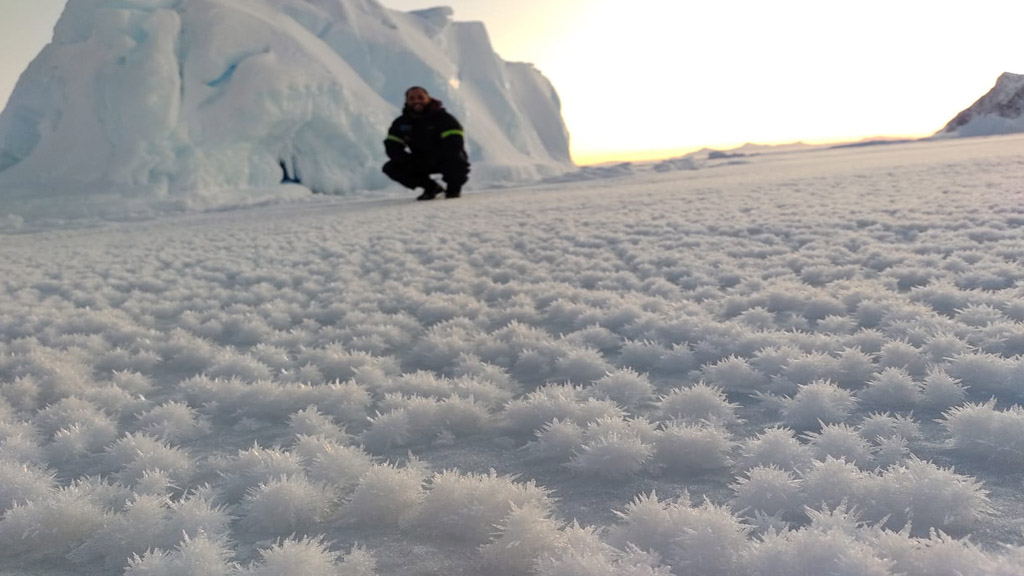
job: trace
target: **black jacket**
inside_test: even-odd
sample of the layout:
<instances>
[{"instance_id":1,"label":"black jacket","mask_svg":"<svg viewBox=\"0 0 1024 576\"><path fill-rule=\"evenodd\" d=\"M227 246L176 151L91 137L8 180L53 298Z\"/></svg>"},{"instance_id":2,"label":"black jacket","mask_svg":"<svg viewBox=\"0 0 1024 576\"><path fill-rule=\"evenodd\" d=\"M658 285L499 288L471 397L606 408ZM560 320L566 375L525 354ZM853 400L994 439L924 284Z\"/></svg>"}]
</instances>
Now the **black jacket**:
<instances>
[{"instance_id":1,"label":"black jacket","mask_svg":"<svg viewBox=\"0 0 1024 576\"><path fill-rule=\"evenodd\" d=\"M389 158L396 161L410 160L424 166L433 167L453 160L467 162L463 130L461 124L443 108L441 101L432 100L421 114L416 114L407 107L403 109L403 114L392 123L385 141L385 149Z\"/></svg>"}]
</instances>

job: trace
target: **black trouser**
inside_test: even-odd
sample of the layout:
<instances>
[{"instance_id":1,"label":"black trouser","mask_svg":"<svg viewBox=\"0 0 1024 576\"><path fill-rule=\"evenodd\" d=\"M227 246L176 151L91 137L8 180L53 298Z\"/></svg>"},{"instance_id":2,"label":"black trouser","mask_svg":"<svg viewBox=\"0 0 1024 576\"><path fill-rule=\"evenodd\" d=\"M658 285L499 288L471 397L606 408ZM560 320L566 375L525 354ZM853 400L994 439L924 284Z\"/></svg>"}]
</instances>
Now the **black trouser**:
<instances>
[{"instance_id":1,"label":"black trouser","mask_svg":"<svg viewBox=\"0 0 1024 576\"><path fill-rule=\"evenodd\" d=\"M464 158L456 157L454 158L444 158L434 164L426 164L413 159L392 159L383 165L383 172L394 181L410 189L423 188L427 191L435 186L430 178L430 174L441 174L444 181L449 191L458 191L468 181L469 164Z\"/></svg>"}]
</instances>

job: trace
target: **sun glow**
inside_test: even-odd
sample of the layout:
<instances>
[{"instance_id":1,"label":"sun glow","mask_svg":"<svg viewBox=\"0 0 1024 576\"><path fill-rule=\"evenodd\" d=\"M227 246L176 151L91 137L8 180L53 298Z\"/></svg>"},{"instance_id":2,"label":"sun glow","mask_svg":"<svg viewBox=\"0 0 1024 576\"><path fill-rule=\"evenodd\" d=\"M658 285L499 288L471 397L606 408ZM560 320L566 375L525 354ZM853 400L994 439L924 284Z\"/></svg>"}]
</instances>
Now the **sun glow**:
<instances>
[{"instance_id":1,"label":"sun glow","mask_svg":"<svg viewBox=\"0 0 1024 576\"><path fill-rule=\"evenodd\" d=\"M576 162L585 164L607 161L663 158L703 147L726 148L748 143L822 143L855 141L885 135L929 136L988 90L1002 71L1024 71L1024 62L1014 44L1015 32L1004 16L972 24L961 8L912 0L895 5L877 0L853 4L825 4L806 1L703 3L634 0L628 4L599 0L585 3L565 2L573 10L558 30L560 42L539 52L533 35L495 36L495 47L506 58L532 57L540 70L551 79L560 96ZM1024 20L1024 7L982 0L1000 14L1014 10ZM950 41L935 30L956 30L959 41Z\"/></svg>"}]
</instances>

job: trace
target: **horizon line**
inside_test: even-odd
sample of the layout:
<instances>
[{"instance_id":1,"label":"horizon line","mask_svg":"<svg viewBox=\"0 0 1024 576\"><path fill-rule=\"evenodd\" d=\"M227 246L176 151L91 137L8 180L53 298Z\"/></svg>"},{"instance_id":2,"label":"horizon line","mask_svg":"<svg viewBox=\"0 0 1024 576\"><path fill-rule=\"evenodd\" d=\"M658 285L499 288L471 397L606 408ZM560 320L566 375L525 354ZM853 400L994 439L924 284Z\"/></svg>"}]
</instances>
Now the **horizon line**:
<instances>
[{"instance_id":1,"label":"horizon line","mask_svg":"<svg viewBox=\"0 0 1024 576\"><path fill-rule=\"evenodd\" d=\"M823 146L861 143L875 141L900 140L917 140L933 136L936 132L913 134L881 134L843 138L804 139L794 140L754 141L720 143L696 146L603 152L571 152L572 162L578 166L591 166L619 162L649 162L679 158L701 150L731 151L746 146L763 146L778 147L790 145Z\"/></svg>"}]
</instances>

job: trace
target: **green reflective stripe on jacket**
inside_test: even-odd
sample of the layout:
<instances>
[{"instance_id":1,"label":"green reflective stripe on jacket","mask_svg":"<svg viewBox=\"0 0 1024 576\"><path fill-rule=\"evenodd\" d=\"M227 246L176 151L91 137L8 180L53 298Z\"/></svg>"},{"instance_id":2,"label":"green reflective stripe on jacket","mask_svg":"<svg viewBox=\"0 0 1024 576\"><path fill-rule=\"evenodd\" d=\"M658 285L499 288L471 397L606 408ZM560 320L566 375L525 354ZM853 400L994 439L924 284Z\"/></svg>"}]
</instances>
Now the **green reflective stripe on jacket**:
<instances>
[{"instance_id":1,"label":"green reflective stripe on jacket","mask_svg":"<svg viewBox=\"0 0 1024 576\"><path fill-rule=\"evenodd\" d=\"M442 133L441 136L442 139L447 137L456 135L460 136L464 136L463 131L458 129L452 129L454 130L449 130Z\"/></svg>"},{"instance_id":2,"label":"green reflective stripe on jacket","mask_svg":"<svg viewBox=\"0 0 1024 576\"><path fill-rule=\"evenodd\" d=\"M397 136L389 134L386 139L387 140L392 140L400 143L404 145L406 142L401 138Z\"/></svg>"}]
</instances>

